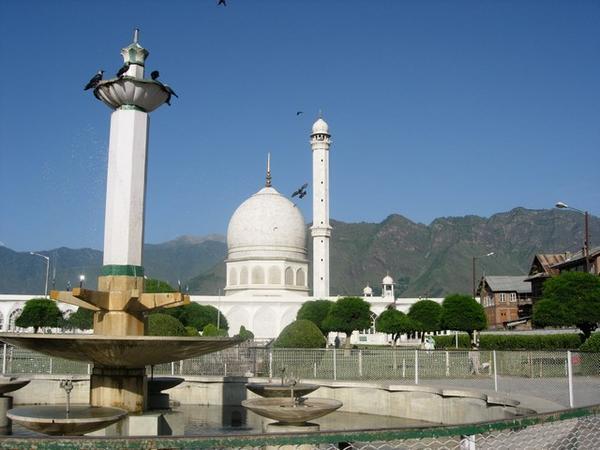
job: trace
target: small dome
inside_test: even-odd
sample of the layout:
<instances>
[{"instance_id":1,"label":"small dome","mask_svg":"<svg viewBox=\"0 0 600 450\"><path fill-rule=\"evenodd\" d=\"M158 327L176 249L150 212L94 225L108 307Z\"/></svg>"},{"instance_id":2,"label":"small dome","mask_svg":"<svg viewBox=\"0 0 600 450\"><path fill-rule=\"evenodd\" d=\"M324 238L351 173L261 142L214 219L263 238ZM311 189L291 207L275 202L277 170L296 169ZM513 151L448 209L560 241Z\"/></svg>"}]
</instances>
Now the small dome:
<instances>
[{"instance_id":1,"label":"small dome","mask_svg":"<svg viewBox=\"0 0 600 450\"><path fill-rule=\"evenodd\" d=\"M383 278L382 283L382 284L387 285L392 285L394 284L394 280L388 275L387 275Z\"/></svg>"},{"instance_id":2,"label":"small dome","mask_svg":"<svg viewBox=\"0 0 600 450\"><path fill-rule=\"evenodd\" d=\"M368 296L368 295L372 295L373 291L371 287L368 284L363 290L363 295Z\"/></svg>"},{"instance_id":3,"label":"small dome","mask_svg":"<svg viewBox=\"0 0 600 450\"><path fill-rule=\"evenodd\" d=\"M267 257L300 259L304 260L306 256L306 225L300 210L289 200L272 187L265 187L242 203L237 209L230 220L227 233L228 259L262 258Z\"/></svg>"},{"instance_id":4,"label":"small dome","mask_svg":"<svg viewBox=\"0 0 600 450\"><path fill-rule=\"evenodd\" d=\"M315 122L312 127L312 134L329 134L329 128L327 123L320 117Z\"/></svg>"}]
</instances>

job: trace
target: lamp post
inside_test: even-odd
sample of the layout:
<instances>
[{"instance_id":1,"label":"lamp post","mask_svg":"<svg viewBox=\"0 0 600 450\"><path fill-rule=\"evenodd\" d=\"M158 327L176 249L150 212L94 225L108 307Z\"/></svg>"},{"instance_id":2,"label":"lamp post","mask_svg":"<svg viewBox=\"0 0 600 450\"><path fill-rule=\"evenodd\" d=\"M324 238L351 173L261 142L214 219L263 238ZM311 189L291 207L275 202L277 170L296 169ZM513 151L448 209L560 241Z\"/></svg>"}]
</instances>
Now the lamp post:
<instances>
[{"instance_id":1,"label":"lamp post","mask_svg":"<svg viewBox=\"0 0 600 450\"><path fill-rule=\"evenodd\" d=\"M85 280L85 276L84 274L80 274L79 279L80 282L79 285L80 288L83 288L83 285Z\"/></svg>"},{"instance_id":2,"label":"lamp post","mask_svg":"<svg viewBox=\"0 0 600 450\"><path fill-rule=\"evenodd\" d=\"M46 270L45 289L45 296L47 299L48 295L48 289L49 269L49 262L50 258L47 256L38 253L32 252L29 253L32 255L38 256L45 259L46 263Z\"/></svg>"},{"instance_id":3,"label":"lamp post","mask_svg":"<svg viewBox=\"0 0 600 450\"><path fill-rule=\"evenodd\" d=\"M584 215L584 238L583 255L585 263L585 271L588 272L589 270L589 216L588 211L584 211L570 206L560 201L555 204L556 208L562 209L566 209L574 211L580 213Z\"/></svg>"},{"instance_id":4,"label":"lamp post","mask_svg":"<svg viewBox=\"0 0 600 450\"><path fill-rule=\"evenodd\" d=\"M473 256L472 259L472 293L474 299L476 296L476 260L483 257L487 257L492 256L496 253L492 252L491 252L484 255L477 256Z\"/></svg>"}]
</instances>

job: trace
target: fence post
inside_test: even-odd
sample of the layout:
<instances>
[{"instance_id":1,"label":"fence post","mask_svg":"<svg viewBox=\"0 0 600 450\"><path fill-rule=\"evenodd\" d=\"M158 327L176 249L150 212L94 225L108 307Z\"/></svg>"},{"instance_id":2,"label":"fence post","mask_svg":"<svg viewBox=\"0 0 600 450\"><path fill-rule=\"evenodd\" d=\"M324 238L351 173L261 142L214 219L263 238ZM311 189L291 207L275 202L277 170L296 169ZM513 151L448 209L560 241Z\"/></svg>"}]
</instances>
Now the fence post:
<instances>
[{"instance_id":1,"label":"fence post","mask_svg":"<svg viewBox=\"0 0 600 450\"><path fill-rule=\"evenodd\" d=\"M337 380L337 363L336 354L336 350L337 349L333 348L333 379L336 380Z\"/></svg>"},{"instance_id":2,"label":"fence post","mask_svg":"<svg viewBox=\"0 0 600 450\"><path fill-rule=\"evenodd\" d=\"M224 377L228 376L227 375L227 364L225 361L224 366Z\"/></svg>"},{"instance_id":3,"label":"fence post","mask_svg":"<svg viewBox=\"0 0 600 450\"><path fill-rule=\"evenodd\" d=\"M405 378L406 376L406 358L403 358L402 361L402 378Z\"/></svg>"},{"instance_id":4,"label":"fence post","mask_svg":"<svg viewBox=\"0 0 600 450\"><path fill-rule=\"evenodd\" d=\"M571 351L567 351L567 358L568 376L568 380L569 402L569 407L573 408L574 406L573 391L573 379L572 360Z\"/></svg>"},{"instance_id":5,"label":"fence post","mask_svg":"<svg viewBox=\"0 0 600 450\"><path fill-rule=\"evenodd\" d=\"M87 374L90 375L91 373L91 364L88 363L87 366Z\"/></svg>"},{"instance_id":6,"label":"fence post","mask_svg":"<svg viewBox=\"0 0 600 450\"><path fill-rule=\"evenodd\" d=\"M50 357L49 364L49 374L52 374L53 372L53 359L54 358Z\"/></svg>"},{"instance_id":7,"label":"fence post","mask_svg":"<svg viewBox=\"0 0 600 450\"><path fill-rule=\"evenodd\" d=\"M317 376L317 364L315 361L313 364L313 376L316 380Z\"/></svg>"},{"instance_id":8,"label":"fence post","mask_svg":"<svg viewBox=\"0 0 600 450\"><path fill-rule=\"evenodd\" d=\"M498 392L498 382L497 365L497 361L496 350L493 350L492 357L493 355L493 364L494 384L494 388L495 392Z\"/></svg>"},{"instance_id":9,"label":"fence post","mask_svg":"<svg viewBox=\"0 0 600 450\"><path fill-rule=\"evenodd\" d=\"M362 350L359 350L358 356L359 360L359 376L361 377L363 376L363 372L362 355Z\"/></svg>"},{"instance_id":10,"label":"fence post","mask_svg":"<svg viewBox=\"0 0 600 450\"><path fill-rule=\"evenodd\" d=\"M171 362L171 375L175 375L175 362Z\"/></svg>"},{"instance_id":11,"label":"fence post","mask_svg":"<svg viewBox=\"0 0 600 450\"><path fill-rule=\"evenodd\" d=\"M2 369L2 373L5 374L6 372L6 367L7 349L7 344L4 344L3 347L3 352Z\"/></svg>"},{"instance_id":12,"label":"fence post","mask_svg":"<svg viewBox=\"0 0 600 450\"><path fill-rule=\"evenodd\" d=\"M446 363L446 377L449 377L450 375L450 371L449 356L449 352L447 351L445 351Z\"/></svg>"},{"instance_id":13,"label":"fence post","mask_svg":"<svg viewBox=\"0 0 600 450\"><path fill-rule=\"evenodd\" d=\"M269 352L269 379L271 380L273 376L273 354L271 349Z\"/></svg>"},{"instance_id":14,"label":"fence post","mask_svg":"<svg viewBox=\"0 0 600 450\"><path fill-rule=\"evenodd\" d=\"M416 386L419 382L418 369L418 350L415 350L414 364L415 368L415 372L414 374L415 378L415 382Z\"/></svg>"},{"instance_id":15,"label":"fence post","mask_svg":"<svg viewBox=\"0 0 600 450\"><path fill-rule=\"evenodd\" d=\"M180 360L179 365L179 374L181 375L183 372L183 360Z\"/></svg>"}]
</instances>

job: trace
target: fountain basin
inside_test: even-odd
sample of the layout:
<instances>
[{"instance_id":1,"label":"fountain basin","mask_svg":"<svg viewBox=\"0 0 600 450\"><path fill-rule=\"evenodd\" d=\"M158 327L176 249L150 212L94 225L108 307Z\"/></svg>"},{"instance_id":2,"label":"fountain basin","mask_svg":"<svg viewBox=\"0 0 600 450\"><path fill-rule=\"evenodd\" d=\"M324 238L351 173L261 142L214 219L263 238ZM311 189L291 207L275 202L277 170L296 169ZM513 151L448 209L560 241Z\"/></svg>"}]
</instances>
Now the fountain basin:
<instances>
[{"instance_id":1,"label":"fountain basin","mask_svg":"<svg viewBox=\"0 0 600 450\"><path fill-rule=\"evenodd\" d=\"M277 398L262 398L250 399L242 401L242 406L261 416L275 420L281 423L292 424L300 424L326 415L338 409L343 406L342 402L333 399L315 398L306 399L302 404L296 404L291 398Z\"/></svg>"},{"instance_id":2,"label":"fountain basin","mask_svg":"<svg viewBox=\"0 0 600 450\"><path fill-rule=\"evenodd\" d=\"M285 384L277 383L246 383L246 388L252 392L262 397L270 398L275 397L284 397L291 398L292 387L294 393L294 397L303 397L318 389L319 385L301 383L293 386L291 384L283 383Z\"/></svg>"},{"instance_id":3,"label":"fountain basin","mask_svg":"<svg viewBox=\"0 0 600 450\"><path fill-rule=\"evenodd\" d=\"M118 408L100 407L95 407L84 405L71 406L68 418L65 405L44 405L40 406L26 406L10 409L6 416L26 428L43 434L72 436L81 435L104 428L122 419L127 416L127 411Z\"/></svg>"},{"instance_id":4,"label":"fountain basin","mask_svg":"<svg viewBox=\"0 0 600 450\"><path fill-rule=\"evenodd\" d=\"M221 350L235 345L243 341L243 339L219 337L182 337L160 336L117 336L95 335L53 335L10 333L0 333L0 340L6 343L25 348L52 356L66 359L93 363L97 366L115 368L142 368L148 365L156 365L186 359Z\"/></svg>"},{"instance_id":5,"label":"fountain basin","mask_svg":"<svg viewBox=\"0 0 600 450\"><path fill-rule=\"evenodd\" d=\"M164 86L157 81L141 79L126 76L124 77L101 81L95 89L94 95L112 109L117 109L125 105L134 106L148 113L154 110L164 103L168 99L169 94Z\"/></svg>"},{"instance_id":6,"label":"fountain basin","mask_svg":"<svg viewBox=\"0 0 600 450\"><path fill-rule=\"evenodd\" d=\"M170 389L184 382L185 380L184 378L172 377L154 377L148 379L148 384L147 388L148 390L148 394L153 394L160 393L161 391Z\"/></svg>"},{"instance_id":7,"label":"fountain basin","mask_svg":"<svg viewBox=\"0 0 600 450\"><path fill-rule=\"evenodd\" d=\"M0 396L17 390L21 388L30 383L30 380L26 379L20 379L12 377L0 377Z\"/></svg>"}]
</instances>

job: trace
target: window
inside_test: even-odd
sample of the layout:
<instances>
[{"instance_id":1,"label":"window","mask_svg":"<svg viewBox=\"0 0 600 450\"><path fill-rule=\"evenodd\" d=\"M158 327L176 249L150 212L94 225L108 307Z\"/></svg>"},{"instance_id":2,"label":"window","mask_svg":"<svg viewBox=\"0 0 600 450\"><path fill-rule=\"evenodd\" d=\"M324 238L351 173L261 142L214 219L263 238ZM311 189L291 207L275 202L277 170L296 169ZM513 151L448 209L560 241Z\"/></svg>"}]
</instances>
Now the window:
<instances>
[{"instance_id":1,"label":"window","mask_svg":"<svg viewBox=\"0 0 600 450\"><path fill-rule=\"evenodd\" d=\"M296 275L296 286L304 286L305 282L305 278L303 268L302 270L301 268L297 270Z\"/></svg>"},{"instance_id":2,"label":"window","mask_svg":"<svg viewBox=\"0 0 600 450\"><path fill-rule=\"evenodd\" d=\"M291 267L287 267L285 271L285 284L288 285L293 285L294 283L294 273Z\"/></svg>"},{"instance_id":3,"label":"window","mask_svg":"<svg viewBox=\"0 0 600 450\"><path fill-rule=\"evenodd\" d=\"M500 293L500 302L504 302L506 301L505 294L506 293Z\"/></svg>"},{"instance_id":4,"label":"window","mask_svg":"<svg viewBox=\"0 0 600 450\"><path fill-rule=\"evenodd\" d=\"M511 292L513 293L510 293L510 302L516 302L517 300L517 296L515 292Z\"/></svg>"}]
</instances>

